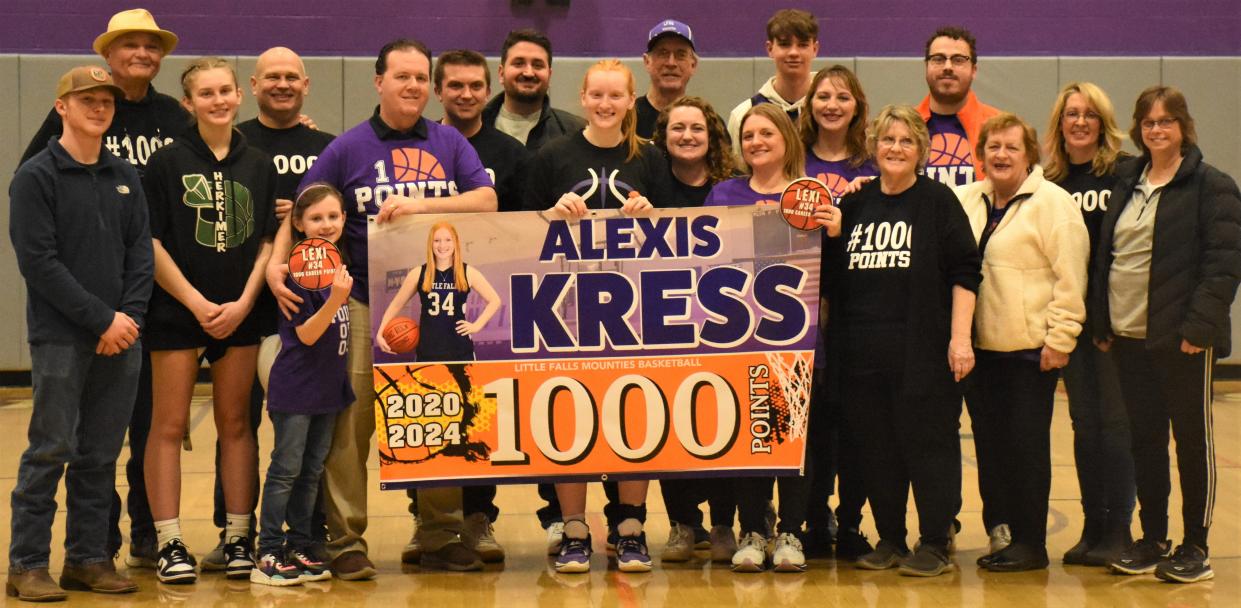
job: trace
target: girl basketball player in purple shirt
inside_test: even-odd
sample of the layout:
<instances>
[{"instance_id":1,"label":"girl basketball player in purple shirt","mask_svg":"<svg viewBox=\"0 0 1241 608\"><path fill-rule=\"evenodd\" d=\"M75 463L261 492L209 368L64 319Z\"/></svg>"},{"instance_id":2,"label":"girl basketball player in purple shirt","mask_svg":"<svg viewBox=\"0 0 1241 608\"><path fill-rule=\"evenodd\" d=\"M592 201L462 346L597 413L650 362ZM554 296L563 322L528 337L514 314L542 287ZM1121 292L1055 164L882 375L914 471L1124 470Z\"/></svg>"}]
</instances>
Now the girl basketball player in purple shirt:
<instances>
[{"instance_id":1,"label":"girl basketball player in purple shirt","mask_svg":"<svg viewBox=\"0 0 1241 608\"><path fill-rule=\"evenodd\" d=\"M350 312L346 305L354 281L343 264L335 273L329 290L308 291L287 278L285 286L304 299L301 308L288 320L282 314L278 320L281 349L274 362L268 383L267 402L275 437L269 468L263 487L257 564L250 574L251 583L285 586L331 578L331 572L312 556L312 515L337 414L355 400L346 372ZM305 188L292 206L291 222L295 238L321 238L338 245L343 234L346 213L340 192L326 183L315 183Z\"/></svg>"}]
</instances>

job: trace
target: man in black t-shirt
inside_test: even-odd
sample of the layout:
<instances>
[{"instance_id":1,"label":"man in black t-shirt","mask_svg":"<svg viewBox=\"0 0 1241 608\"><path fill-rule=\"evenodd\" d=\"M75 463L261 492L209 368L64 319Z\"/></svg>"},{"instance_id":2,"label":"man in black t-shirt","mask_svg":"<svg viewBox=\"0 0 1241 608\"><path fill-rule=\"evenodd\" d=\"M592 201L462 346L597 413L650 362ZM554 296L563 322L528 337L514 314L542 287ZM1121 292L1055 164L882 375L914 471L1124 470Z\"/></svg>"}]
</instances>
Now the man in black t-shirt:
<instances>
[{"instance_id":1,"label":"man in black t-shirt","mask_svg":"<svg viewBox=\"0 0 1241 608\"><path fill-rule=\"evenodd\" d=\"M301 113L304 101L310 90L310 80L306 73L303 61L294 51L284 47L274 47L259 55L250 84L260 112L257 117L239 124L238 129L246 136L248 143L271 155L278 173L276 215L281 221L290 210L302 177L313 164L322 150L334 139L334 135L306 126Z\"/></svg>"},{"instance_id":2,"label":"man in black t-shirt","mask_svg":"<svg viewBox=\"0 0 1241 608\"><path fill-rule=\"evenodd\" d=\"M482 112L490 93L490 76L485 58L479 53L469 50L455 50L442 53L436 63L433 75L435 93L446 111L441 123L455 128L465 136L476 151L496 187L500 211L516 211L521 209L525 164L531 154L520 141L498 130L483 120Z\"/></svg>"},{"instance_id":3,"label":"man in black t-shirt","mask_svg":"<svg viewBox=\"0 0 1241 608\"><path fill-rule=\"evenodd\" d=\"M688 83L695 73L698 61L691 28L682 22L670 19L660 22L649 31L647 51L643 56L644 66L650 77L651 85L646 95L638 98L635 105L637 113L637 132L639 136L649 139L653 137L656 119L664 107L686 94Z\"/></svg>"}]
</instances>

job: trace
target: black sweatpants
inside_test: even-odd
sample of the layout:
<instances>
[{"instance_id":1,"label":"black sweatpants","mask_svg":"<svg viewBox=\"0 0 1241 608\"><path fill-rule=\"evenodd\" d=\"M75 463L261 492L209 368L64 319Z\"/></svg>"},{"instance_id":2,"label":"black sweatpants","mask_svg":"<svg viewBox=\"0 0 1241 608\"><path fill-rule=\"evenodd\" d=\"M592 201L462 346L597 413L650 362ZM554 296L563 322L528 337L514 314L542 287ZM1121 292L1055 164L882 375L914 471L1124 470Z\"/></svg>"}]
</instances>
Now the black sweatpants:
<instances>
[{"instance_id":1,"label":"black sweatpants","mask_svg":"<svg viewBox=\"0 0 1241 608\"><path fill-rule=\"evenodd\" d=\"M1014 542L1036 547L1045 547L1051 476L1050 449L1050 430L1058 371L1041 372L1038 361L979 350L971 387L967 395L977 454L980 491L983 501L984 520L990 526L992 521L1009 524Z\"/></svg>"},{"instance_id":2,"label":"black sweatpants","mask_svg":"<svg viewBox=\"0 0 1241 608\"><path fill-rule=\"evenodd\" d=\"M1216 473L1213 438L1212 392L1213 348L1192 356L1175 349L1147 350L1145 341L1117 337L1112 347L1120 378L1131 430L1131 443L1143 535L1148 539L1163 541L1168 535L1168 506L1170 490L1169 423L1176 442L1177 462L1181 488L1184 542L1207 549L1207 537L1212 518L1216 486Z\"/></svg>"},{"instance_id":3,"label":"black sweatpants","mask_svg":"<svg viewBox=\"0 0 1241 608\"><path fill-rule=\"evenodd\" d=\"M903 394L902 361L893 361L895 368L850 370L843 379L842 398L847 422L862 449L865 487L880 538L900 546L906 546L906 506L911 485L919 517L920 539L924 545L947 548L948 536L960 492L959 484L950 483L959 467L959 448L958 421L960 397L953 394L908 398Z\"/></svg>"}]
</instances>

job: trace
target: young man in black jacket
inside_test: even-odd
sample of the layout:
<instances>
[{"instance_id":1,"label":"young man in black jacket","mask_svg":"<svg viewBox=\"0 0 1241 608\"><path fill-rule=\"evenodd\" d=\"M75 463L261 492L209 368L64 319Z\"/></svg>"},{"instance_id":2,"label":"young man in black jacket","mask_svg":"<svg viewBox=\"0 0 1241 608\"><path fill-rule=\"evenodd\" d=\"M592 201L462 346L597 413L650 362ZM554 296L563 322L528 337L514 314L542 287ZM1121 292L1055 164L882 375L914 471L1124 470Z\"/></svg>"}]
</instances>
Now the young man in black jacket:
<instances>
[{"instance_id":1,"label":"young man in black jacket","mask_svg":"<svg viewBox=\"0 0 1241 608\"><path fill-rule=\"evenodd\" d=\"M115 572L106 524L115 483L115 467L133 407L141 361L139 334L152 288L154 265L146 202L137 172L126 162L107 151L103 141L123 92L101 67L85 66L72 69L59 80L55 110L62 120L61 135L19 168L10 186L10 236L28 292L27 315L35 402L28 431L29 445L21 459L12 499L12 525L7 592L24 600L47 601L66 598L63 589L116 593L136 592L137 584ZM62 473L66 476L67 536L65 563L58 587L48 575L51 529L56 510L55 494Z\"/></svg>"},{"instance_id":2,"label":"young man in black jacket","mask_svg":"<svg viewBox=\"0 0 1241 608\"><path fill-rule=\"evenodd\" d=\"M519 29L509 33L502 47L498 76L504 91L490 101L483 110L483 121L523 143L532 152L537 151L545 143L562 135L576 133L586 127L583 119L566 111L551 107L548 91L550 86L552 54L550 39L534 29Z\"/></svg>"}]
</instances>

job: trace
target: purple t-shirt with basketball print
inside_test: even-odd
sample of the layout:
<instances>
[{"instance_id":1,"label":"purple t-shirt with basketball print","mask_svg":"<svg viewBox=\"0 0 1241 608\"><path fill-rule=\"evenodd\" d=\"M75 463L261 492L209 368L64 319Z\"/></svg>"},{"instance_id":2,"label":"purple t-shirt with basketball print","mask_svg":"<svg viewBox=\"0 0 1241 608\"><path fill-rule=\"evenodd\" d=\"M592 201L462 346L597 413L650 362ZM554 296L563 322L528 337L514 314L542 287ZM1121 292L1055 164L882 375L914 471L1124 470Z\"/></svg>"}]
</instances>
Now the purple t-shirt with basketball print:
<instances>
[{"instance_id":1,"label":"purple t-shirt with basketball print","mask_svg":"<svg viewBox=\"0 0 1241 608\"><path fill-rule=\"evenodd\" d=\"M806 155L806 174L824 183L832 195L833 203L838 205L844 190L853 179L864 176L869 177L878 175L878 171L872 160L868 160L857 167L851 165L850 160L829 161L823 160L814 154L813 149L807 148Z\"/></svg>"},{"instance_id":2,"label":"purple t-shirt with basketball print","mask_svg":"<svg viewBox=\"0 0 1241 608\"><path fill-rule=\"evenodd\" d=\"M723 181L712 187L704 202L704 206L734 206L749 205L761 203L778 203L782 192L770 193L760 193L751 188L749 182L749 176L742 176Z\"/></svg>"},{"instance_id":3,"label":"purple t-shirt with basketball print","mask_svg":"<svg viewBox=\"0 0 1241 608\"><path fill-rule=\"evenodd\" d=\"M927 176L951 187L966 185L975 182L975 170L973 160L973 150L965 130L956 115L943 115L932 113L926 124L930 135L930 151L926 169Z\"/></svg>"},{"instance_id":4,"label":"purple t-shirt with basketball print","mask_svg":"<svg viewBox=\"0 0 1241 608\"><path fill-rule=\"evenodd\" d=\"M347 375L346 359L350 326L349 307L343 304L335 313L329 326L316 342L310 345L303 344L295 331L325 305L331 289L313 291L302 288L290 278L285 280L288 288L303 299L303 303L290 320L278 314L278 332L281 342L281 349L271 369L267 397L268 411L307 415L327 414L342 410L356 399Z\"/></svg>"},{"instance_id":5,"label":"purple t-shirt with basketball print","mask_svg":"<svg viewBox=\"0 0 1241 608\"><path fill-rule=\"evenodd\" d=\"M301 187L316 181L326 181L342 191L346 203L345 249L351 268L368 269L367 216L378 214L380 204L392 195L431 197L452 196L493 185L476 151L458 130L421 118L409 131L396 131L381 121L377 109L372 118L350 129L329 144L303 178ZM369 303L368 282L366 272L354 273L353 298Z\"/></svg>"}]
</instances>

